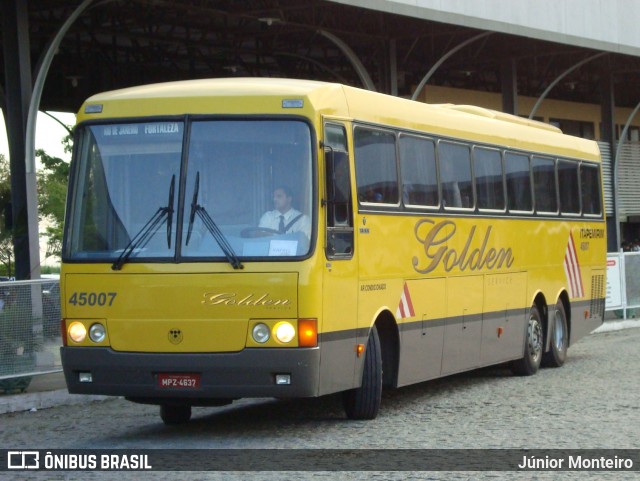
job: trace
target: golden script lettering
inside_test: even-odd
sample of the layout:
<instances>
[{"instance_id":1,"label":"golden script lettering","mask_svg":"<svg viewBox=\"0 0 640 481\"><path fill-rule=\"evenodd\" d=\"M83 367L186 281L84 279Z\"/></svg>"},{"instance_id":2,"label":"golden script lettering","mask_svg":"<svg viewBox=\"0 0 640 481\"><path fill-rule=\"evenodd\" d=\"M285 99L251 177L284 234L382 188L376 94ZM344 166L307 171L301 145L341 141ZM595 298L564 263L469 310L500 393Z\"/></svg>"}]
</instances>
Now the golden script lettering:
<instances>
[{"instance_id":1,"label":"golden script lettering","mask_svg":"<svg viewBox=\"0 0 640 481\"><path fill-rule=\"evenodd\" d=\"M286 306L290 305L290 299L274 299L270 298L268 293L260 295L253 294L249 294L239 299L236 293L220 293L208 292L203 294L204 299L201 304L210 305L243 306Z\"/></svg>"},{"instance_id":2,"label":"golden script lettering","mask_svg":"<svg viewBox=\"0 0 640 481\"><path fill-rule=\"evenodd\" d=\"M420 259L415 256L412 261L415 270L422 275L435 270L441 263L447 273L457 267L461 272L468 269L473 271L485 268L491 270L511 267L514 261L511 248L487 248L491 234L492 226L488 227L480 246L470 250L476 231L476 226L472 226L463 249L459 252L455 249L447 247L447 243L456 233L457 228L455 223L451 221L444 221L437 223L428 219L423 219L415 224L414 232L417 240L423 245L425 256L429 260L429 264L422 268L419 267ZM426 224L434 225L425 235L421 236L421 227Z\"/></svg>"}]
</instances>

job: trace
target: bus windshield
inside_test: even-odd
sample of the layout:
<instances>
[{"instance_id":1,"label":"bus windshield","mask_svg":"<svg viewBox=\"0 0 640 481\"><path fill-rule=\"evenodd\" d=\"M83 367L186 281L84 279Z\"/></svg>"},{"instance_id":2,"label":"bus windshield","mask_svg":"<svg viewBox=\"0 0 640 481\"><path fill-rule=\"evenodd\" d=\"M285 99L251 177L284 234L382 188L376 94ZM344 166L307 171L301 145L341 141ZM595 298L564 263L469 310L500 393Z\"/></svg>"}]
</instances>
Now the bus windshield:
<instances>
[{"instance_id":1,"label":"bus windshield","mask_svg":"<svg viewBox=\"0 0 640 481\"><path fill-rule=\"evenodd\" d=\"M311 132L307 123L298 120L250 119L182 119L178 121L162 121L85 125L79 128L70 192L70 206L64 255L67 260L113 262L114 269L129 261L230 261L235 268L240 267L240 259L258 260L262 258L307 256L311 245L312 194L312 153Z\"/></svg>"}]
</instances>

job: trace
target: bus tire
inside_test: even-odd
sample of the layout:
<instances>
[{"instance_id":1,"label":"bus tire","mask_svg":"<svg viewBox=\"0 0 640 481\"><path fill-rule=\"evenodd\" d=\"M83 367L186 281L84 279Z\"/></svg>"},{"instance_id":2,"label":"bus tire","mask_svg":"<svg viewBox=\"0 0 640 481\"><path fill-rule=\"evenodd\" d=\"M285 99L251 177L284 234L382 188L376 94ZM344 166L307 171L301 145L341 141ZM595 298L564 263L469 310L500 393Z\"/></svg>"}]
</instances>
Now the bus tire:
<instances>
[{"instance_id":1,"label":"bus tire","mask_svg":"<svg viewBox=\"0 0 640 481\"><path fill-rule=\"evenodd\" d=\"M559 299L555 307L554 316L549 330L551 338L550 347L549 351L543 354L542 361L542 365L546 367L561 367L564 363L567 357L568 341L568 325L563 302Z\"/></svg>"},{"instance_id":2,"label":"bus tire","mask_svg":"<svg viewBox=\"0 0 640 481\"><path fill-rule=\"evenodd\" d=\"M365 354L362 382L360 387L343 393L343 402L345 411L348 418L353 419L366 420L375 419L378 413L381 402L382 384L382 363L380 342L376 327L373 325L367 344Z\"/></svg>"},{"instance_id":3,"label":"bus tire","mask_svg":"<svg viewBox=\"0 0 640 481\"><path fill-rule=\"evenodd\" d=\"M160 405L160 415L165 425L171 425L184 424L190 421L191 415L191 405Z\"/></svg>"},{"instance_id":4,"label":"bus tire","mask_svg":"<svg viewBox=\"0 0 640 481\"><path fill-rule=\"evenodd\" d=\"M529 318L526 329L524 353L523 358L513 362L511 366L512 371L517 375L527 376L535 374L538 370L541 364L543 347L544 332L541 317L537 306L533 305L530 310Z\"/></svg>"}]
</instances>

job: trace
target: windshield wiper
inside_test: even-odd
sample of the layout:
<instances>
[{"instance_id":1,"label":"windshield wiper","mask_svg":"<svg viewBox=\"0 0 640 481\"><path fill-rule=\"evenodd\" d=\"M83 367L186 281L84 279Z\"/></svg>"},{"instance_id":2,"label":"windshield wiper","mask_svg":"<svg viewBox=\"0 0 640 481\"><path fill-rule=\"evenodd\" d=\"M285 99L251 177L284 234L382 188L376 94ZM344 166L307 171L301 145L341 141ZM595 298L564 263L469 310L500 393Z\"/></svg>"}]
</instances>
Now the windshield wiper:
<instances>
[{"instance_id":1,"label":"windshield wiper","mask_svg":"<svg viewBox=\"0 0 640 481\"><path fill-rule=\"evenodd\" d=\"M167 243L168 249L171 249L171 234L173 219L174 210L173 207L174 200L175 182L175 173L172 178L169 191L169 195L167 209Z\"/></svg>"},{"instance_id":2,"label":"windshield wiper","mask_svg":"<svg viewBox=\"0 0 640 481\"><path fill-rule=\"evenodd\" d=\"M136 248L143 248L150 240L159 229L163 222L167 219L167 238L168 248L170 248L171 240L170 238L173 214L174 210L173 205L175 186L175 173L172 177L170 185L168 204L166 207L160 207L149 220L131 240L123 250L119 257L112 265L112 270L120 270Z\"/></svg>"},{"instance_id":3,"label":"windshield wiper","mask_svg":"<svg viewBox=\"0 0 640 481\"><path fill-rule=\"evenodd\" d=\"M243 265L224 235L215 222L210 216L204 207L197 204L199 189L199 171L197 171L191 207L187 236L185 244L188 246L196 214L200 218L204 225L214 238L222 250L230 264L236 269L244 269Z\"/></svg>"}]
</instances>

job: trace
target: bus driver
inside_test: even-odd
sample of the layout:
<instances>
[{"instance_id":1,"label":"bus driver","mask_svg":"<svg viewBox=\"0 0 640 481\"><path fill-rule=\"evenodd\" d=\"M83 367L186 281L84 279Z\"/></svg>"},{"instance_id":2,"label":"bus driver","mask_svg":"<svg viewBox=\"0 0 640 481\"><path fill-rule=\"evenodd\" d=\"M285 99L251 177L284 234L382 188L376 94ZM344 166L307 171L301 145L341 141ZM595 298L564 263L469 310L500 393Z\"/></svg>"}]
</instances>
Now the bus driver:
<instances>
[{"instance_id":1,"label":"bus driver","mask_svg":"<svg viewBox=\"0 0 640 481\"><path fill-rule=\"evenodd\" d=\"M271 229L281 234L301 232L309 239L310 237L311 227L309 217L292 208L292 192L287 186L279 186L274 189L273 197L274 209L265 213L261 218L257 227Z\"/></svg>"}]
</instances>

